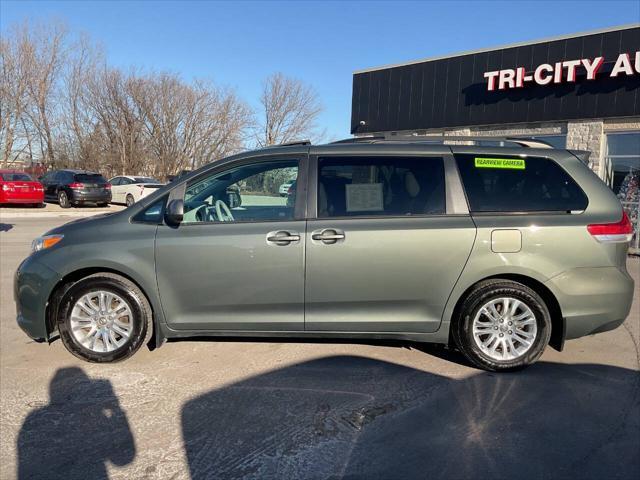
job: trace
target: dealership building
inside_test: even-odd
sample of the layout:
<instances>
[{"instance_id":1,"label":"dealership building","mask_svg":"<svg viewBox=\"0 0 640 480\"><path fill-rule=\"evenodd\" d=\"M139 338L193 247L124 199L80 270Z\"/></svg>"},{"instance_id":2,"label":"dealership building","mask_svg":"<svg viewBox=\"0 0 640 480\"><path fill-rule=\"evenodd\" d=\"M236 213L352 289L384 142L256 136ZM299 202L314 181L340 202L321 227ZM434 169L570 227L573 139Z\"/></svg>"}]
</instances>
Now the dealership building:
<instances>
[{"instance_id":1,"label":"dealership building","mask_svg":"<svg viewBox=\"0 0 640 480\"><path fill-rule=\"evenodd\" d=\"M460 136L536 137L558 147L590 151L589 165L615 192L636 221L640 202L638 187L640 176L640 24L625 26L415 61L357 71L353 78L351 133L357 136L406 134Z\"/></svg>"}]
</instances>

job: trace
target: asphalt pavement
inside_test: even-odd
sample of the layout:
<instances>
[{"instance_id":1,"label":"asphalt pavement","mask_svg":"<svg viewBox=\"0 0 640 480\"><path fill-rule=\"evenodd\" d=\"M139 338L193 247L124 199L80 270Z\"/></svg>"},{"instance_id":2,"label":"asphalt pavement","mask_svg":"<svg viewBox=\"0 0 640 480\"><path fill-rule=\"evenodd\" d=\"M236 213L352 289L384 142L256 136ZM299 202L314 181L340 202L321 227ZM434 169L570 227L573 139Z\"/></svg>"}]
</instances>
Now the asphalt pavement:
<instances>
[{"instance_id":1,"label":"asphalt pavement","mask_svg":"<svg viewBox=\"0 0 640 480\"><path fill-rule=\"evenodd\" d=\"M539 363L519 373L491 374L469 367L457 353L438 347L390 343L381 344L262 341L187 340L171 342L152 352L144 348L130 360L114 365L87 364L69 355L59 341L40 345L27 338L16 325L11 277L34 237L70 219L6 216L0 212L0 478L129 479L293 479L572 478L640 478L640 382L639 365L640 297L637 293L630 318L615 331L568 342L562 354L548 348ZM629 270L639 283L640 260L629 258Z\"/></svg>"}]
</instances>

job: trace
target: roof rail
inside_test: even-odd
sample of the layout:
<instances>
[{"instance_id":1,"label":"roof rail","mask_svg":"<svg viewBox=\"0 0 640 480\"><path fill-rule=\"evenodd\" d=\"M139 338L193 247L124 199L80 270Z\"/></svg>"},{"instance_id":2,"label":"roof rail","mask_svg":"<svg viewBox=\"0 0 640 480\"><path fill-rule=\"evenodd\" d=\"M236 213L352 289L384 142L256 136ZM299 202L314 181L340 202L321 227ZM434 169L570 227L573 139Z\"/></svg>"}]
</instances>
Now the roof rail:
<instances>
[{"instance_id":1,"label":"roof rail","mask_svg":"<svg viewBox=\"0 0 640 480\"><path fill-rule=\"evenodd\" d=\"M387 138L384 136L365 136L361 137L353 137L330 142L330 144L339 144L360 143L364 143L371 142L375 140L384 140Z\"/></svg>"},{"instance_id":2,"label":"roof rail","mask_svg":"<svg viewBox=\"0 0 640 480\"><path fill-rule=\"evenodd\" d=\"M442 143L454 141L473 142L477 143L484 141L509 143L518 145L522 147L534 148L553 149L554 147L546 141L529 137L504 137L482 136L455 136L433 135L408 135L404 134L388 135L381 136L355 137L332 142L332 144L355 143L373 143L393 141L402 142L429 143Z\"/></svg>"},{"instance_id":3,"label":"roof rail","mask_svg":"<svg viewBox=\"0 0 640 480\"><path fill-rule=\"evenodd\" d=\"M311 141L307 139L303 140L302 140L287 142L276 145L277 146L287 146L306 145L311 145Z\"/></svg>"}]
</instances>

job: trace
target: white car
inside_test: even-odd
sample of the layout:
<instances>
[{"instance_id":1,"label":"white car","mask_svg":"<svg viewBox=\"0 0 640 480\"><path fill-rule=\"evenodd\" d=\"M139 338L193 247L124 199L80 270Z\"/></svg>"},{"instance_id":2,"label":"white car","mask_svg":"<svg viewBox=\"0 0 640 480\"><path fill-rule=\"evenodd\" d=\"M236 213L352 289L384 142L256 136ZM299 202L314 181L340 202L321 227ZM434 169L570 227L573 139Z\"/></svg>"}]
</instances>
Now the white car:
<instances>
[{"instance_id":1,"label":"white car","mask_svg":"<svg viewBox=\"0 0 640 480\"><path fill-rule=\"evenodd\" d=\"M279 190L279 195L283 197L287 196L289 189L295 182L295 180L290 180L280 185Z\"/></svg>"},{"instance_id":2,"label":"white car","mask_svg":"<svg viewBox=\"0 0 640 480\"><path fill-rule=\"evenodd\" d=\"M149 177L131 176L119 176L112 178L109 182L111 185L112 199L111 203L120 203L129 206L163 186L164 184L155 179Z\"/></svg>"}]
</instances>

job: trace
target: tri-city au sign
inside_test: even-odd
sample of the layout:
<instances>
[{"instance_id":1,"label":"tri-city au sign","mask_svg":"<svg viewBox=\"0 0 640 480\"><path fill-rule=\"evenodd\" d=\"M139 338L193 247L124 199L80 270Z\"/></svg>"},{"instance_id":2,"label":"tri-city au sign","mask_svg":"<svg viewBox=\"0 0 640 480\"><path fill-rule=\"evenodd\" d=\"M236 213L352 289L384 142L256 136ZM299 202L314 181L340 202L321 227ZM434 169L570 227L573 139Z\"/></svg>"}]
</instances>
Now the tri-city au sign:
<instances>
[{"instance_id":1,"label":"tri-city au sign","mask_svg":"<svg viewBox=\"0 0 640 480\"><path fill-rule=\"evenodd\" d=\"M527 72L524 67L518 67L514 69L507 69L485 72L483 77L487 79L487 91L521 88L528 84L547 85L551 83L557 84L565 82L575 82L577 70L582 69L586 73L586 80L593 80L599 77L599 72L605 61L603 55L592 59L567 60L551 64L543 63L536 67L534 71ZM618 56L608 77L628 76L640 74L640 51L636 51L633 62L630 53L623 53Z\"/></svg>"}]
</instances>

